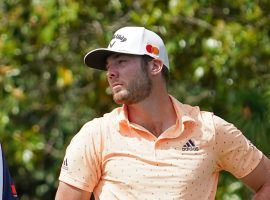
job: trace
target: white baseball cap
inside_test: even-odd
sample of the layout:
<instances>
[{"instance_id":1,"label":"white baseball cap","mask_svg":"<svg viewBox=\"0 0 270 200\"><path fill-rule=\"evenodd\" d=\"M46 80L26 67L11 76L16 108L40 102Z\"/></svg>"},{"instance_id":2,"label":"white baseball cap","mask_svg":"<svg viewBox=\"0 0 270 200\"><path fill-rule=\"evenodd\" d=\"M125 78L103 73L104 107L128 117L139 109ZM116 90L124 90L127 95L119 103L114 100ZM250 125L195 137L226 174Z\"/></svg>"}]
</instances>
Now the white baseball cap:
<instances>
[{"instance_id":1,"label":"white baseball cap","mask_svg":"<svg viewBox=\"0 0 270 200\"><path fill-rule=\"evenodd\" d=\"M119 53L137 55L147 55L153 58L160 59L169 70L169 62L167 52L164 44L162 39L155 33L142 27L123 27L115 32L107 48L100 48L93 50L86 54L84 58L84 62L88 67L104 70L106 70L106 60L108 56L114 53Z\"/></svg>"}]
</instances>

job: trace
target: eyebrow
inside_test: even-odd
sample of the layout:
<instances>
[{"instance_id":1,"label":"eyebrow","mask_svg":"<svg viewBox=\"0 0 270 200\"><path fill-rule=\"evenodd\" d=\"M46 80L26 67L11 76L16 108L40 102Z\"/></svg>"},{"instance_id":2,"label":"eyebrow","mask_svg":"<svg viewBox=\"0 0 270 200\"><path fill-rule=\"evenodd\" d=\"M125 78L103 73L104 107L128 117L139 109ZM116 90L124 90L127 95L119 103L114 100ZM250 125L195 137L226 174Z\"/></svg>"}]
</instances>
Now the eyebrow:
<instances>
[{"instance_id":1,"label":"eyebrow","mask_svg":"<svg viewBox=\"0 0 270 200\"><path fill-rule=\"evenodd\" d=\"M110 57L111 58L116 58L116 59L120 57L121 56L128 56L128 55L121 53L114 53L110 55L106 58L105 67L107 70L108 61L106 60Z\"/></svg>"},{"instance_id":2,"label":"eyebrow","mask_svg":"<svg viewBox=\"0 0 270 200\"><path fill-rule=\"evenodd\" d=\"M115 53L110 56L108 57L115 58L119 58L121 56L125 56L125 54L117 53Z\"/></svg>"}]
</instances>

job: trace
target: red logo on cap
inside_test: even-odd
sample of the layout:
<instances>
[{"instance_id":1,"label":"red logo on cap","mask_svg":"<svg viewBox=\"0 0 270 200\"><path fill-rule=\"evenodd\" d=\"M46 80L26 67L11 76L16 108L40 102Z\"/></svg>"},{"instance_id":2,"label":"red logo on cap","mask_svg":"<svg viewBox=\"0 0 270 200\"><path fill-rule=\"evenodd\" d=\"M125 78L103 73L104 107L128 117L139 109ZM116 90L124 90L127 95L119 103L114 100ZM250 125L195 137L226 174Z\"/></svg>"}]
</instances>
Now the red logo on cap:
<instances>
[{"instance_id":1,"label":"red logo on cap","mask_svg":"<svg viewBox=\"0 0 270 200\"><path fill-rule=\"evenodd\" d=\"M149 44L146 46L146 49L149 54L150 53L157 55L159 54L159 49L156 47Z\"/></svg>"}]
</instances>

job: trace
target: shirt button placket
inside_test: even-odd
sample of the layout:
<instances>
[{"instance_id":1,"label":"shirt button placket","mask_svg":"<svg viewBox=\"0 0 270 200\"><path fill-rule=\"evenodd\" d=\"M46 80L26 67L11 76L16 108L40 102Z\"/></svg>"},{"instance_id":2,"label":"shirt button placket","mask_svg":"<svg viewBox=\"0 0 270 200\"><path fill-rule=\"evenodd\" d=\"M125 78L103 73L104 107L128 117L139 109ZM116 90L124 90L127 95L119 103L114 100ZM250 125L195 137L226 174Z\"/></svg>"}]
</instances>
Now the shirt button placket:
<instances>
[{"instance_id":1,"label":"shirt button placket","mask_svg":"<svg viewBox=\"0 0 270 200\"><path fill-rule=\"evenodd\" d=\"M157 140L155 141L154 142L153 146L154 150L153 148L154 153L154 157L156 162L157 162L159 158L158 159L159 155L159 148L160 144L158 140Z\"/></svg>"}]
</instances>

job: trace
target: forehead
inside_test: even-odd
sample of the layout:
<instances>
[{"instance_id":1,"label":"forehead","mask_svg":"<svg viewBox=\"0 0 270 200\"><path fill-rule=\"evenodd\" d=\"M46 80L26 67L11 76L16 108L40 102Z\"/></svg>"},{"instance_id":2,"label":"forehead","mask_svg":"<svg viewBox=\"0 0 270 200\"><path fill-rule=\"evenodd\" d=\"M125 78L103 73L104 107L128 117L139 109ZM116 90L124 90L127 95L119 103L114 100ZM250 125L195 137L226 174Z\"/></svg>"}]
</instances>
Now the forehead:
<instances>
[{"instance_id":1,"label":"forehead","mask_svg":"<svg viewBox=\"0 0 270 200\"><path fill-rule=\"evenodd\" d=\"M140 56L136 55L126 54L118 53L114 53L110 55L106 58L106 63L108 63L110 61L116 60L121 58L130 59L137 58Z\"/></svg>"}]
</instances>

